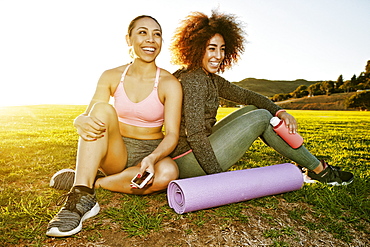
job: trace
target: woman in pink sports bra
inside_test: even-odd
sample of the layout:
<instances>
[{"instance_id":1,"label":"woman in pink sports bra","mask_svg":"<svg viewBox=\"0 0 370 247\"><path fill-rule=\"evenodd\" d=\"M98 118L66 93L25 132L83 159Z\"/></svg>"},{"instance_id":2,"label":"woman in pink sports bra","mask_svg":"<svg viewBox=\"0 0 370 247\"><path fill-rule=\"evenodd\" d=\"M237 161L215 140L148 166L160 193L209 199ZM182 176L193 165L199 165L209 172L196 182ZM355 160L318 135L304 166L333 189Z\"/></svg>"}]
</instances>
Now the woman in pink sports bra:
<instances>
[{"instance_id":1,"label":"woman in pink sports bra","mask_svg":"<svg viewBox=\"0 0 370 247\"><path fill-rule=\"evenodd\" d=\"M55 217L50 221L47 231L47 236L61 237L70 236L81 230L83 220L96 215L99 211L99 206L95 196L94 188L100 187L113 191L125 193L142 195L165 190L170 181L178 178L179 173L176 163L169 156L178 143L182 98L182 90L179 81L167 71L156 67L155 59L161 51L162 39L161 25L151 16L139 16L130 23L126 40L129 47L133 62L129 64L105 71L100 78L94 95L85 112L76 118L74 124L80 137L78 147L76 169L64 169L54 174L49 185L54 188L68 190L66 203ZM137 174L143 175L146 170L153 173L153 177L146 186L140 189L133 185L131 181ZM110 97L114 97L114 107L109 104ZM162 133L165 125L165 134Z\"/></svg>"}]
</instances>

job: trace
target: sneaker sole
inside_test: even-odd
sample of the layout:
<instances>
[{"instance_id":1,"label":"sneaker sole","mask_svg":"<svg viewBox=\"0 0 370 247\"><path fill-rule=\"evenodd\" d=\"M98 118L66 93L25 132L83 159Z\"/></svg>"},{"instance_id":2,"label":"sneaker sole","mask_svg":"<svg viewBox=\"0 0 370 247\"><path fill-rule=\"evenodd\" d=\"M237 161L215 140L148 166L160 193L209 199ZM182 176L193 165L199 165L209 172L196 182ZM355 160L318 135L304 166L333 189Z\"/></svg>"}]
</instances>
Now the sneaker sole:
<instances>
[{"instance_id":1,"label":"sneaker sole","mask_svg":"<svg viewBox=\"0 0 370 247\"><path fill-rule=\"evenodd\" d=\"M54 237L67 237L75 234L82 230L82 223L87 219L95 216L99 213L100 209L100 207L98 203L96 203L93 208L89 211L85 213L85 214L81 219L80 224L74 229L70 231L66 232L62 232L56 227L54 227L48 230L46 234L47 236Z\"/></svg>"},{"instance_id":2,"label":"sneaker sole","mask_svg":"<svg viewBox=\"0 0 370 247\"><path fill-rule=\"evenodd\" d=\"M353 182L354 178L351 178L349 181L340 183L336 182L327 183L328 185L337 186L345 186L351 184Z\"/></svg>"},{"instance_id":3,"label":"sneaker sole","mask_svg":"<svg viewBox=\"0 0 370 247\"><path fill-rule=\"evenodd\" d=\"M349 181L340 183L336 182L324 183L326 182L320 182L320 181L309 178L306 174L304 177L304 182L309 184L316 183L321 183L333 186L345 186L351 184L353 182L354 178L350 179Z\"/></svg>"},{"instance_id":4,"label":"sneaker sole","mask_svg":"<svg viewBox=\"0 0 370 247\"><path fill-rule=\"evenodd\" d=\"M67 175L73 173L73 175L75 174L75 171L72 169L62 169L54 174L51 179L50 182L49 186L56 189L61 190L67 190L67 191L71 189L73 185L74 181L74 176L73 176ZM66 181L62 183L56 183L56 178L60 176L62 176L68 178L68 181ZM61 182L62 181L65 179L61 178ZM73 179L69 179L72 177L73 177ZM66 186L69 185L71 186Z\"/></svg>"},{"instance_id":5,"label":"sneaker sole","mask_svg":"<svg viewBox=\"0 0 370 247\"><path fill-rule=\"evenodd\" d=\"M310 178L310 177L303 173L303 177L304 183L308 183L309 184L319 182L316 180L314 180Z\"/></svg>"}]
</instances>

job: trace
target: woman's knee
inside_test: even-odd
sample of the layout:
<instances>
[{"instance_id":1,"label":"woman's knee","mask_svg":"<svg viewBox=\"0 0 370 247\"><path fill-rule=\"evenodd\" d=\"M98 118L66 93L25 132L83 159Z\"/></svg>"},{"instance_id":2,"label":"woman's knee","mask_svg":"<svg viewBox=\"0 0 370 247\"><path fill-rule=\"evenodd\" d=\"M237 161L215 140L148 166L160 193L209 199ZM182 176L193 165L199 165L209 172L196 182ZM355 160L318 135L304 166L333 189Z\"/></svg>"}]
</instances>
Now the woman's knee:
<instances>
[{"instance_id":1,"label":"woman's knee","mask_svg":"<svg viewBox=\"0 0 370 247\"><path fill-rule=\"evenodd\" d=\"M158 174L157 181L159 183L167 186L170 181L177 179L179 175L179 171L176 163L171 158L167 157L159 162L161 163L156 165L158 166L158 171L156 171L156 174Z\"/></svg>"},{"instance_id":2,"label":"woman's knee","mask_svg":"<svg viewBox=\"0 0 370 247\"><path fill-rule=\"evenodd\" d=\"M113 106L107 103L103 102L98 102L94 104L90 112L90 115L93 116L100 118L103 118L109 120L109 118L112 118L117 119L117 116L116 111Z\"/></svg>"},{"instance_id":3,"label":"woman's knee","mask_svg":"<svg viewBox=\"0 0 370 247\"><path fill-rule=\"evenodd\" d=\"M269 124L270 120L273 116L272 115L268 110L264 109L258 109L254 110L245 114L246 117L249 118L253 118L253 120L258 121L260 121L262 123Z\"/></svg>"},{"instance_id":4,"label":"woman's knee","mask_svg":"<svg viewBox=\"0 0 370 247\"><path fill-rule=\"evenodd\" d=\"M94 104L91 110L90 114L104 113L108 113L115 112L115 110L113 106L105 102L98 102Z\"/></svg>"},{"instance_id":5,"label":"woman's knee","mask_svg":"<svg viewBox=\"0 0 370 247\"><path fill-rule=\"evenodd\" d=\"M178 178L179 174L179 170L175 161L173 161L169 156L162 161L167 165L164 166L162 170L163 170L163 175L166 179L167 180L171 181Z\"/></svg>"},{"instance_id":6,"label":"woman's knee","mask_svg":"<svg viewBox=\"0 0 370 247\"><path fill-rule=\"evenodd\" d=\"M247 112L248 112L258 109L256 106L252 105L247 105L242 108L241 109L242 111Z\"/></svg>"}]
</instances>

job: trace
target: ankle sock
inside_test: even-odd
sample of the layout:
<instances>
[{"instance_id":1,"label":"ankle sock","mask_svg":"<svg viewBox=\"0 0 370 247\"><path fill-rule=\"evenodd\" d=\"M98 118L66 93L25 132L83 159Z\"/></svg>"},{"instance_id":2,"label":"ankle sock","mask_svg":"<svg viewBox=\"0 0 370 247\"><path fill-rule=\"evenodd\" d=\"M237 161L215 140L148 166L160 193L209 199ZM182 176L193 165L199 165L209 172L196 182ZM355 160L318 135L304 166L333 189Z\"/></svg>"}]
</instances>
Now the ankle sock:
<instances>
[{"instance_id":1,"label":"ankle sock","mask_svg":"<svg viewBox=\"0 0 370 247\"><path fill-rule=\"evenodd\" d=\"M86 186L82 185L77 185L72 188L76 188L80 190L81 191L82 191L86 192L90 194L94 194L94 189L92 188L90 188Z\"/></svg>"},{"instance_id":2,"label":"ankle sock","mask_svg":"<svg viewBox=\"0 0 370 247\"><path fill-rule=\"evenodd\" d=\"M93 184L93 188L95 188L95 185L98 179L101 178L108 176L103 172L104 171L98 170Z\"/></svg>"},{"instance_id":3,"label":"ankle sock","mask_svg":"<svg viewBox=\"0 0 370 247\"><path fill-rule=\"evenodd\" d=\"M323 171L324 170L326 169L328 165L327 164L323 159L322 161L320 161L323 167Z\"/></svg>"}]
</instances>

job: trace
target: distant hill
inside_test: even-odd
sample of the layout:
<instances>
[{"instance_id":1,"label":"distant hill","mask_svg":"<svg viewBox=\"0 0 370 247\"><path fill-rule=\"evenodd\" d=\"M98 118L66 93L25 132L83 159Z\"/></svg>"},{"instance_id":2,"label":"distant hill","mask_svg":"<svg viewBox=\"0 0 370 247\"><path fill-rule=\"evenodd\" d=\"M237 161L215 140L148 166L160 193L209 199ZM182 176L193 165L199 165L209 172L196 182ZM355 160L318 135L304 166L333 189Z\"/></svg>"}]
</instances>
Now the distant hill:
<instances>
[{"instance_id":1,"label":"distant hill","mask_svg":"<svg viewBox=\"0 0 370 247\"><path fill-rule=\"evenodd\" d=\"M298 86L302 85L306 85L307 87L320 81L309 81L302 79L298 79L294 81L285 81L271 80L251 78L247 78L239 82L233 82L237 85L269 97L271 97L275 95L275 94L284 93L290 93L294 91Z\"/></svg>"},{"instance_id":2,"label":"distant hill","mask_svg":"<svg viewBox=\"0 0 370 247\"><path fill-rule=\"evenodd\" d=\"M312 97L308 97L286 100L287 101L275 102L275 103L283 108L287 109L308 110L347 110L344 106L344 100L350 96L355 93L339 93L330 95L332 96L320 95ZM247 78L239 82L233 82L237 85L269 97L282 93L292 93L295 89L301 85L306 85L307 87L313 84L315 84L322 81L308 81L303 79L299 79L294 81L287 81L271 80L251 78Z\"/></svg>"},{"instance_id":3,"label":"distant hill","mask_svg":"<svg viewBox=\"0 0 370 247\"><path fill-rule=\"evenodd\" d=\"M356 93L354 92L350 93L343 93L333 94L329 96L324 95L320 95L312 97L306 97L277 102L275 103L285 109L308 110L348 110L344 106L344 102L346 98ZM353 108L349 110L354 110Z\"/></svg>"}]
</instances>

